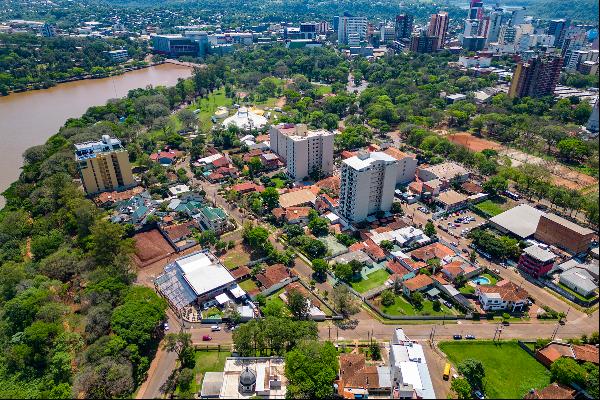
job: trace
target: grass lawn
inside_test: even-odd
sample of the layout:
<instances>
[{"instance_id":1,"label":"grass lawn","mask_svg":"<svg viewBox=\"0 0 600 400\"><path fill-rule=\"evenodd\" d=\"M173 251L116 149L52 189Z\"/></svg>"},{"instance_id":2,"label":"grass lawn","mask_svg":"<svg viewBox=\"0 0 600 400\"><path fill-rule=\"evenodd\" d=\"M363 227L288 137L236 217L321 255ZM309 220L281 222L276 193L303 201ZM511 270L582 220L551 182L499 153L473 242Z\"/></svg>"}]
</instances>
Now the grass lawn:
<instances>
[{"instance_id":1,"label":"grass lawn","mask_svg":"<svg viewBox=\"0 0 600 400\"><path fill-rule=\"evenodd\" d=\"M332 90L331 85L314 85L315 89L316 92L321 95L328 94L332 92Z\"/></svg>"},{"instance_id":2,"label":"grass lawn","mask_svg":"<svg viewBox=\"0 0 600 400\"><path fill-rule=\"evenodd\" d=\"M387 314L396 316L405 315L443 315L454 314L452 310L442 304L439 312L434 310L433 309L433 302L429 300L423 300L423 308L420 310L415 309L403 296L396 296L395 303L389 306L380 306L382 311Z\"/></svg>"},{"instance_id":3,"label":"grass lawn","mask_svg":"<svg viewBox=\"0 0 600 400\"><path fill-rule=\"evenodd\" d=\"M459 287L459 292L464 295L465 294L474 294L475 292L475 288L468 284L465 284L465 285L460 288Z\"/></svg>"},{"instance_id":4,"label":"grass lawn","mask_svg":"<svg viewBox=\"0 0 600 400\"><path fill-rule=\"evenodd\" d=\"M204 318L215 317L222 317L223 314L221 310L216 307L212 307L207 310L202 312Z\"/></svg>"},{"instance_id":5,"label":"grass lawn","mask_svg":"<svg viewBox=\"0 0 600 400\"><path fill-rule=\"evenodd\" d=\"M513 341L502 342L498 344L488 341L477 341L475 342L443 342L439 344L440 349L446 354L451 362L456 366L462 361L469 358L477 359L482 362L485 371L484 386L486 398L522 398L531 388L540 389L550 384L550 373L544 366L522 349Z\"/></svg>"},{"instance_id":6,"label":"grass lawn","mask_svg":"<svg viewBox=\"0 0 600 400\"><path fill-rule=\"evenodd\" d=\"M250 255L241 249L232 249L225 254L222 258L223 263L226 268L230 270L247 264L250 260Z\"/></svg>"},{"instance_id":7,"label":"grass lawn","mask_svg":"<svg viewBox=\"0 0 600 400\"><path fill-rule=\"evenodd\" d=\"M285 182L283 179L277 178L271 178L271 182L275 183L275 187L278 189L285 187Z\"/></svg>"},{"instance_id":8,"label":"grass lawn","mask_svg":"<svg viewBox=\"0 0 600 400\"><path fill-rule=\"evenodd\" d=\"M205 351L196 351L195 356L195 365L194 369L195 378L192 383L188 392L184 392L177 388L176 395L177 393L179 398L192 398L192 395L199 392L201 388L205 372L219 372L223 371L226 358L231 356L231 352Z\"/></svg>"},{"instance_id":9,"label":"grass lawn","mask_svg":"<svg viewBox=\"0 0 600 400\"><path fill-rule=\"evenodd\" d=\"M390 275L385 269L380 269L368 275L368 279L355 282L351 284L354 289L360 293L364 293L379 286L383 285Z\"/></svg>"},{"instance_id":10,"label":"grass lawn","mask_svg":"<svg viewBox=\"0 0 600 400\"><path fill-rule=\"evenodd\" d=\"M490 281L490 285L495 285L497 283L497 279L493 276L487 273L485 273L480 276L486 277Z\"/></svg>"},{"instance_id":11,"label":"grass lawn","mask_svg":"<svg viewBox=\"0 0 600 400\"><path fill-rule=\"evenodd\" d=\"M258 289L258 287L255 282L251 279L247 279L239 283L239 286L246 292L251 292Z\"/></svg>"},{"instance_id":12,"label":"grass lawn","mask_svg":"<svg viewBox=\"0 0 600 400\"><path fill-rule=\"evenodd\" d=\"M475 205L476 208L492 216L495 216L505 211L505 209L501 203L500 203L489 199Z\"/></svg>"},{"instance_id":13,"label":"grass lawn","mask_svg":"<svg viewBox=\"0 0 600 400\"><path fill-rule=\"evenodd\" d=\"M198 115L199 121L201 126L206 126L204 125L212 126L213 124L211 120L212 115L214 114L218 107L222 106L231 107L233 103L232 99L226 97L224 88L219 88L221 89L215 91L208 96L199 100L197 103L197 106L192 106L191 109L200 109L200 113Z\"/></svg>"}]
</instances>

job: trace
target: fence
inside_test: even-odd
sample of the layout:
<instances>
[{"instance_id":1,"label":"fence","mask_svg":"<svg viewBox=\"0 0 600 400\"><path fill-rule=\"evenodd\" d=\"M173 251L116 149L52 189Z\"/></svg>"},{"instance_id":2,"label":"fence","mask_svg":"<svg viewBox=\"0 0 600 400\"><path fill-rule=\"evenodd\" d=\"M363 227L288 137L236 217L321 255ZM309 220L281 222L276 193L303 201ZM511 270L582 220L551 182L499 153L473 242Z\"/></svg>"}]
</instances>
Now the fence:
<instances>
[{"instance_id":1,"label":"fence","mask_svg":"<svg viewBox=\"0 0 600 400\"><path fill-rule=\"evenodd\" d=\"M535 357L535 351L534 351L529 347L528 347L526 343L519 340L517 342L519 346L529 354L534 357Z\"/></svg>"},{"instance_id":2,"label":"fence","mask_svg":"<svg viewBox=\"0 0 600 400\"><path fill-rule=\"evenodd\" d=\"M458 320L471 319L464 315L447 315L445 314L440 316L430 315L414 315L410 316L406 315L390 315L383 312L370 301L365 299L364 301L367 306L381 317L385 319L392 320L402 321L403 320L436 320L440 321L447 320Z\"/></svg>"},{"instance_id":3,"label":"fence","mask_svg":"<svg viewBox=\"0 0 600 400\"><path fill-rule=\"evenodd\" d=\"M599 299L598 297L588 301L585 301L580 299L559 286L548 280L544 282L550 289L556 292L570 301L584 307L591 307L598 303Z\"/></svg>"}]
</instances>

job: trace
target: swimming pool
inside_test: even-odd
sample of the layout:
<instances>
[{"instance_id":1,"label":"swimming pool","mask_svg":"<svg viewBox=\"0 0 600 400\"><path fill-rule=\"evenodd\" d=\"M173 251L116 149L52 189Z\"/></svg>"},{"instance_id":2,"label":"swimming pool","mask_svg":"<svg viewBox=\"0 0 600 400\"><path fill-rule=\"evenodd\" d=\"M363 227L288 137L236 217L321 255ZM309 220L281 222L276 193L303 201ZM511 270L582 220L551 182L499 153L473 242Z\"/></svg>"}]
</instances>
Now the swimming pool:
<instances>
[{"instance_id":1,"label":"swimming pool","mask_svg":"<svg viewBox=\"0 0 600 400\"><path fill-rule=\"evenodd\" d=\"M483 276L479 276L472 279L470 280L474 283L478 285L486 285L490 284L490 280L487 277Z\"/></svg>"}]
</instances>

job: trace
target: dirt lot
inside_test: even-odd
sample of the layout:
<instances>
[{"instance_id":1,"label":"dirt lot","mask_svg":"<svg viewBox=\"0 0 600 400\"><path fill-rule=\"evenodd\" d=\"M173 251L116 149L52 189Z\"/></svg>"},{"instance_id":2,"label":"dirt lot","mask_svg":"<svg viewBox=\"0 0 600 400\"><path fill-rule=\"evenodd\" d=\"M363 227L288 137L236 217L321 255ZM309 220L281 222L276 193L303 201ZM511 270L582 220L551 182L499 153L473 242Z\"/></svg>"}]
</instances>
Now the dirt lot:
<instances>
[{"instance_id":1,"label":"dirt lot","mask_svg":"<svg viewBox=\"0 0 600 400\"><path fill-rule=\"evenodd\" d=\"M176 252L157 229L154 229L149 231L137 234L134 236L136 243L135 248L134 261L139 268L142 268L163 259Z\"/></svg>"},{"instance_id":2,"label":"dirt lot","mask_svg":"<svg viewBox=\"0 0 600 400\"><path fill-rule=\"evenodd\" d=\"M461 133L452 134L447 136L448 140L456 144L464 146L470 150L475 152L479 152L486 149L499 150L503 147L498 143L484 139L475 137L468 133L465 132Z\"/></svg>"},{"instance_id":3,"label":"dirt lot","mask_svg":"<svg viewBox=\"0 0 600 400\"><path fill-rule=\"evenodd\" d=\"M481 151L485 149L491 149L499 151L499 154L504 155L510 158L514 168L525 163L540 165L544 166L551 172L551 179L553 184L571 189L583 189L599 184L595 178L572 169L556 162L549 161L533 155L528 154L518 150L507 148L496 142L476 137L466 132L460 132L455 134L445 135L451 142L461 145L472 151Z\"/></svg>"}]
</instances>

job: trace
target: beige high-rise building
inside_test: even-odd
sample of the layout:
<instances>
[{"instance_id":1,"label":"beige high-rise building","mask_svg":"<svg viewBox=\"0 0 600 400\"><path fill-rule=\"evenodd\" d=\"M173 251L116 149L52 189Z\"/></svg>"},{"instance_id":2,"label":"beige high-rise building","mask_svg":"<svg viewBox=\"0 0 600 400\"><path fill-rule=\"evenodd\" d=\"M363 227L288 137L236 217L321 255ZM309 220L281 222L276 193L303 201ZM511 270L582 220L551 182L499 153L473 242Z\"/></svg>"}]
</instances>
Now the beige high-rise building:
<instances>
[{"instance_id":1,"label":"beige high-rise building","mask_svg":"<svg viewBox=\"0 0 600 400\"><path fill-rule=\"evenodd\" d=\"M308 176L314 171L319 171L321 175L328 176L332 174L333 168L334 133L326 130L309 130L305 124L279 124L270 128L270 149L286 162L288 174L294 179L299 180Z\"/></svg>"},{"instance_id":2,"label":"beige high-rise building","mask_svg":"<svg viewBox=\"0 0 600 400\"><path fill-rule=\"evenodd\" d=\"M133 177L131 165L128 158L128 153L123 147L120 140L104 135L101 140L75 144L76 151L75 154L78 167L85 190L87 194L92 194L104 191L110 191L124 189L129 187L136 186L136 182Z\"/></svg>"}]
</instances>

